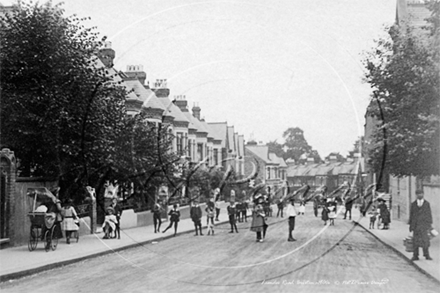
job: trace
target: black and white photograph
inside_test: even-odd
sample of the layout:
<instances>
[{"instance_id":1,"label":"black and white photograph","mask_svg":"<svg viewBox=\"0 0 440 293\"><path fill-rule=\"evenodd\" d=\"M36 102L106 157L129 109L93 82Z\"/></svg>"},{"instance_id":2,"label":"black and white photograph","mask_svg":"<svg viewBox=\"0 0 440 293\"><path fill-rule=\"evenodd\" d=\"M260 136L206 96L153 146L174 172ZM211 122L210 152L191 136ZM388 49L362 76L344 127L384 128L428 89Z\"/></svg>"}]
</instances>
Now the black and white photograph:
<instances>
[{"instance_id":1,"label":"black and white photograph","mask_svg":"<svg viewBox=\"0 0 440 293\"><path fill-rule=\"evenodd\" d=\"M440 291L440 59L440 0L0 0L0 289L1 293L30 292L134 292L299 292L429 293Z\"/></svg>"}]
</instances>

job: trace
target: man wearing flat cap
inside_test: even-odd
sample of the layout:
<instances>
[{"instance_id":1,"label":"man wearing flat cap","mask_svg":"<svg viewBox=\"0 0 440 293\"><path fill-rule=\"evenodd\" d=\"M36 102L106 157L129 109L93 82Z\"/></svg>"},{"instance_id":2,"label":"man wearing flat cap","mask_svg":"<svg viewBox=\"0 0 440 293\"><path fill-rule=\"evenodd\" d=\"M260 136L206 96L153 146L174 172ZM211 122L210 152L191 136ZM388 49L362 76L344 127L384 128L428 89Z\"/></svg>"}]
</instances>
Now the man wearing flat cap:
<instances>
[{"instance_id":1,"label":"man wearing flat cap","mask_svg":"<svg viewBox=\"0 0 440 293\"><path fill-rule=\"evenodd\" d=\"M423 190L417 190L416 193L417 198L411 205L410 212L409 225L409 231L413 233L413 242L414 248L412 260L414 261L419 260L419 247L422 247L424 256L428 260L432 260L429 254L429 250L430 242L428 233L432 227L432 215L430 206L429 202L424 199L424 195Z\"/></svg>"}]
</instances>

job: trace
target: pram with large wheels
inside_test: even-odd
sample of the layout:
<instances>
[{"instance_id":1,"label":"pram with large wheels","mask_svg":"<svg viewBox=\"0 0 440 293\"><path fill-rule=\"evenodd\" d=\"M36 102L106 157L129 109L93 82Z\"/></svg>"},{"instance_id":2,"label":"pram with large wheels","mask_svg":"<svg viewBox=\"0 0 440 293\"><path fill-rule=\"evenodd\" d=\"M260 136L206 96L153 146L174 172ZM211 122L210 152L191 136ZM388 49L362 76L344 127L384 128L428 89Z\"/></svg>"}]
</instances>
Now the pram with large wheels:
<instances>
[{"instance_id":1,"label":"pram with large wheels","mask_svg":"<svg viewBox=\"0 0 440 293\"><path fill-rule=\"evenodd\" d=\"M31 202L32 211L27 214L31 222L29 242L28 243L29 252L35 250L38 244L39 240L43 241L45 250L47 251L56 249L58 244L58 237L56 229L57 225L56 221L57 216L55 212L50 212L47 208L58 203L57 199L47 188L41 187L43 188L28 188L27 193L28 199L33 201Z\"/></svg>"}]
</instances>

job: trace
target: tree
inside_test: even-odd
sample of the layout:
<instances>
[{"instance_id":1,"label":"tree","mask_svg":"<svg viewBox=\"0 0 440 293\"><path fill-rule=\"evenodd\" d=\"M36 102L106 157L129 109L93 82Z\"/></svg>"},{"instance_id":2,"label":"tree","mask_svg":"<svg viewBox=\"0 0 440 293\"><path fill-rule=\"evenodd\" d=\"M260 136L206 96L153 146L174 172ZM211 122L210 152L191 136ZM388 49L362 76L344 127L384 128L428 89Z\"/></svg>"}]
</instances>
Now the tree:
<instances>
[{"instance_id":1,"label":"tree","mask_svg":"<svg viewBox=\"0 0 440 293\"><path fill-rule=\"evenodd\" d=\"M286 146L286 150L284 159L293 158L295 162L299 162L302 155L304 154L308 154L312 151L312 147L309 145L304 137L303 130L298 127L292 127L294 128L289 128L283 133L283 137L285 140L284 146Z\"/></svg>"},{"instance_id":2,"label":"tree","mask_svg":"<svg viewBox=\"0 0 440 293\"><path fill-rule=\"evenodd\" d=\"M392 26L389 31L389 37L378 40L376 48L365 59L366 74L364 79L372 86L375 106L370 109L371 113L381 121L373 136L373 145L370 152L372 166L377 170L387 169L389 173L398 176L427 176L440 174L439 158L440 124L440 106L439 102L440 90L440 54L438 49L440 32L438 17L440 9L439 1L433 1L429 4L433 17L428 20L429 30L421 31L407 23L404 27Z\"/></svg>"},{"instance_id":3,"label":"tree","mask_svg":"<svg viewBox=\"0 0 440 293\"><path fill-rule=\"evenodd\" d=\"M83 20L75 17L64 18L60 4L53 6L50 2L45 5L20 3L0 20L0 36L2 40L0 55L2 70L0 84L2 93L1 120L2 147L9 147L15 151L20 163L19 168L22 176L50 176L59 180L61 196L69 192L69 187L76 184L90 184L89 177L109 163L109 158L114 156L114 142L123 128L122 120L125 115L125 90L120 87L106 67L101 66L96 54L103 43L93 30L82 25Z\"/></svg>"},{"instance_id":4,"label":"tree","mask_svg":"<svg viewBox=\"0 0 440 293\"><path fill-rule=\"evenodd\" d=\"M350 152L349 150L349 157L353 157L355 153L356 154L360 154L363 155L365 150L364 147L365 147L364 136L361 136L357 138L353 146L353 148Z\"/></svg>"},{"instance_id":5,"label":"tree","mask_svg":"<svg viewBox=\"0 0 440 293\"><path fill-rule=\"evenodd\" d=\"M313 158L315 163L321 163L322 161L322 160L317 150L312 149L307 155L308 158Z\"/></svg>"},{"instance_id":6,"label":"tree","mask_svg":"<svg viewBox=\"0 0 440 293\"><path fill-rule=\"evenodd\" d=\"M274 153L279 157L284 157L285 155L285 153L283 149L283 145L278 143L275 139L274 141L271 141L266 144L268 146L269 150L270 153Z\"/></svg>"}]
</instances>

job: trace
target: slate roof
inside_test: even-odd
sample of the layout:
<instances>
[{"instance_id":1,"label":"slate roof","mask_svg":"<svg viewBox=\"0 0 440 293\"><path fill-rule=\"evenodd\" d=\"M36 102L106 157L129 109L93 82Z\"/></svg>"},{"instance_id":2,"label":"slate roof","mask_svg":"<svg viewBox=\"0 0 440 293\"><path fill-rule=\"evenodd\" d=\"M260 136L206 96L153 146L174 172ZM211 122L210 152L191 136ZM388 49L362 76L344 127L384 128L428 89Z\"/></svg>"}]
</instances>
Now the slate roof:
<instances>
[{"instance_id":1,"label":"slate roof","mask_svg":"<svg viewBox=\"0 0 440 293\"><path fill-rule=\"evenodd\" d=\"M268 156L268 151L269 149L267 145L247 145L246 148L257 156L265 162L265 163L270 164L271 162Z\"/></svg>"},{"instance_id":2,"label":"slate roof","mask_svg":"<svg viewBox=\"0 0 440 293\"><path fill-rule=\"evenodd\" d=\"M129 89L133 89L133 90L136 95L143 103L142 107L145 108L160 109L164 111L165 111L165 108L163 104L159 101L154 92L149 89L147 89L142 85L140 81L136 79L137 80L125 80L125 83Z\"/></svg>"},{"instance_id":3,"label":"slate roof","mask_svg":"<svg viewBox=\"0 0 440 293\"><path fill-rule=\"evenodd\" d=\"M287 167L287 166L283 158L279 157L274 153L269 153L269 157L270 161L274 163L279 165L279 167Z\"/></svg>"},{"instance_id":4,"label":"slate roof","mask_svg":"<svg viewBox=\"0 0 440 293\"><path fill-rule=\"evenodd\" d=\"M221 147L224 148L226 147L226 143L227 127L227 122L209 122L208 124L211 130L213 131L215 140L216 139L220 139L221 141Z\"/></svg>"},{"instance_id":5,"label":"slate roof","mask_svg":"<svg viewBox=\"0 0 440 293\"><path fill-rule=\"evenodd\" d=\"M306 176L324 176L328 175L349 174L355 175L358 170L358 164L361 164L361 170L363 170L362 165L362 160L358 159L353 161L341 163L342 162L330 162L317 164L301 165L290 165L287 169L287 177Z\"/></svg>"},{"instance_id":6,"label":"slate roof","mask_svg":"<svg viewBox=\"0 0 440 293\"><path fill-rule=\"evenodd\" d=\"M208 137L209 138L213 138L214 140L215 136L214 138L214 134L211 130L211 129L206 121L203 120L201 121L200 122L206 130L208 134L207 138Z\"/></svg>"},{"instance_id":7,"label":"slate roof","mask_svg":"<svg viewBox=\"0 0 440 293\"><path fill-rule=\"evenodd\" d=\"M292 165L287 168L287 177L306 176L310 176L309 173L311 169L315 168L320 164L311 164L307 165Z\"/></svg>"},{"instance_id":8,"label":"slate roof","mask_svg":"<svg viewBox=\"0 0 440 293\"><path fill-rule=\"evenodd\" d=\"M198 128L197 127L194 123L194 119L195 119L189 111L184 111L186 112L182 112L188 120L189 122L188 128L191 129L196 130L196 132Z\"/></svg>"},{"instance_id":9,"label":"slate roof","mask_svg":"<svg viewBox=\"0 0 440 293\"><path fill-rule=\"evenodd\" d=\"M266 145L246 145L245 148L246 148L257 156L261 159L268 165L277 165L280 167L287 167L287 166L283 158L278 157L275 153L269 153L269 147Z\"/></svg>"},{"instance_id":10,"label":"slate roof","mask_svg":"<svg viewBox=\"0 0 440 293\"><path fill-rule=\"evenodd\" d=\"M166 110L167 109L168 109L166 115L169 116L174 117L174 121L185 122L189 122L188 118L184 115L180 109L168 98L163 97L157 99L162 103Z\"/></svg>"},{"instance_id":11,"label":"slate roof","mask_svg":"<svg viewBox=\"0 0 440 293\"><path fill-rule=\"evenodd\" d=\"M197 132L202 133L208 133L209 131L202 122L193 116L191 115L193 120L192 121L197 130Z\"/></svg>"}]
</instances>

